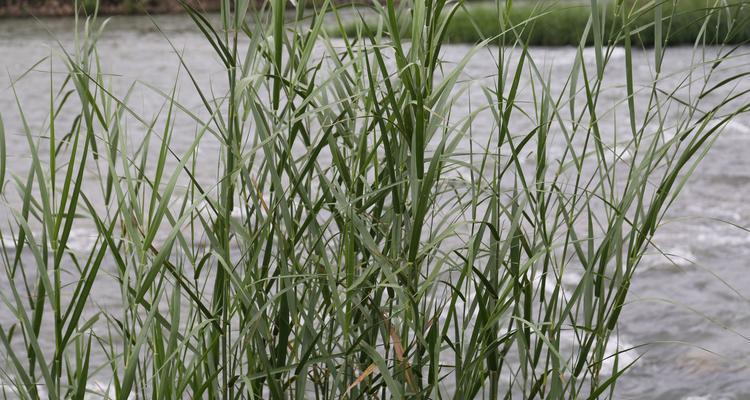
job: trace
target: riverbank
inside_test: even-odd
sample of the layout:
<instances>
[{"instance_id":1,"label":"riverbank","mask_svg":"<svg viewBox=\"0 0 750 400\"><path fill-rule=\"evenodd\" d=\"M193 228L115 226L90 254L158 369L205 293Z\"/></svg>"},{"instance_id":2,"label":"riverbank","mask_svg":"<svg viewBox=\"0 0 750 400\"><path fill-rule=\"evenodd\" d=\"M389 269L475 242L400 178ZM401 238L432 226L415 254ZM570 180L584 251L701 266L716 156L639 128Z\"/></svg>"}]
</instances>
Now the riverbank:
<instances>
[{"instance_id":1,"label":"riverbank","mask_svg":"<svg viewBox=\"0 0 750 400\"><path fill-rule=\"evenodd\" d=\"M77 2L70 0L50 0L31 2L24 1L0 0L0 18L39 17L63 17L75 15L77 6L81 13L92 13L95 9L99 14L106 15L164 14L183 13L183 8L177 0L152 0L148 1L132 0L117 0L101 1L98 6L96 0L81 0ZM218 11L221 4L221 0L187 0L193 7L207 12Z\"/></svg>"},{"instance_id":2,"label":"riverbank","mask_svg":"<svg viewBox=\"0 0 750 400\"><path fill-rule=\"evenodd\" d=\"M750 0L729 1L725 7L715 7L713 1L701 0L681 0L675 4L666 1L662 7L663 33L668 45L693 45L699 37L706 43L740 44L750 42ZM590 3L540 2L515 2L507 17L515 30L504 35L505 43L512 43L517 36L530 46L574 46L579 44L586 28L591 12ZM456 12L446 29L445 40L451 43L475 43L488 38L499 37L503 31L499 22L501 18L494 2L471 3ZM653 46L655 41L654 19L655 9L651 1L641 6L634 4L626 13L633 44L649 47ZM616 6L607 3L603 13L605 28L602 33L604 43L617 43L623 40L623 18L621 13L616 15ZM343 27L347 35L355 36L363 25L362 21L351 21ZM593 35L590 29L586 41L587 45L593 45ZM374 29L376 21L365 18L366 24ZM342 31L336 28L331 33L338 34Z\"/></svg>"}]
</instances>

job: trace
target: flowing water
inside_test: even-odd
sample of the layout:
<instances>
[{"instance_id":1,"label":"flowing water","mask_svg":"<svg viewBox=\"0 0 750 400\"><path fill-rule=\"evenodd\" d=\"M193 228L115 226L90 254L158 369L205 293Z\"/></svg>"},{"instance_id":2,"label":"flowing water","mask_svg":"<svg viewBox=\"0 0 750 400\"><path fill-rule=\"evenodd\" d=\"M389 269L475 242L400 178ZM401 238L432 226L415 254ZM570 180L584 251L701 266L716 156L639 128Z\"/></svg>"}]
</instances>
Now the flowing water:
<instances>
[{"instance_id":1,"label":"flowing water","mask_svg":"<svg viewBox=\"0 0 750 400\"><path fill-rule=\"evenodd\" d=\"M750 303L750 262L750 233L733 225L750 227L750 116L740 116L723 131L673 207L654 243L668 256L652 251L637 274L620 325L620 348L640 346L626 353L626 359L642 358L619 382L615 398L691 399L750 399ZM178 81L178 98L189 109L197 111L202 107L184 72L177 76L180 62L164 36L170 39L199 81L222 89L225 75L212 50L189 19L183 16L157 17L160 33L148 17L117 17L112 20L98 47L103 66L110 72L115 91L122 94L132 82L139 81L129 101L135 111L151 117L164 105L164 98L142 84L149 84L167 92ZM10 82L46 56L60 57L58 38L65 48L73 44L71 19L44 20L41 25L33 20L0 20L0 108L7 130L9 171L22 177L31 161ZM60 63L47 60L39 64L14 86L31 129L40 129L48 114L51 67L53 82L58 82L64 70ZM535 49L531 53L543 71L551 73L553 93L560 92L575 57L575 48ZM615 103L622 99L625 63L622 51L614 49L607 71L612 89L603 93L602 102ZM479 55L468 64L465 75L473 87L490 84L497 67ZM669 48L665 60L665 73L680 76L695 55L692 48ZM215 181L218 144L208 139L200 154L210 168L200 168L198 179L207 182ZM173 140L175 151L183 151L189 146L198 128L187 118L178 119ZM636 81L647 82L652 75L653 55L651 51L635 51ZM97 306L118 306L120 298L103 279L94 290ZM750 65L750 47L737 50L723 74L736 73ZM458 115L485 100L480 90L468 91L456 105ZM750 90L750 78L741 79L711 94L718 101L731 90ZM7 226L10 210L18 205L12 196L0 205L1 226ZM452 45L444 47L445 59L460 59L470 47ZM79 225L74 233L83 248L94 232L92 226ZM476 136L493 127L490 120L479 119L473 126ZM0 307L0 324L12 323L13 316ZM618 124L614 113L605 117L613 127ZM68 127L71 119L61 115L60 126ZM529 130L520 121L512 129ZM8 282L0 282L0 290L7 290ZM586 52L587 63L594 58ZM528 89L528 79L520 90Z\"/></svg>"}]
</instances>

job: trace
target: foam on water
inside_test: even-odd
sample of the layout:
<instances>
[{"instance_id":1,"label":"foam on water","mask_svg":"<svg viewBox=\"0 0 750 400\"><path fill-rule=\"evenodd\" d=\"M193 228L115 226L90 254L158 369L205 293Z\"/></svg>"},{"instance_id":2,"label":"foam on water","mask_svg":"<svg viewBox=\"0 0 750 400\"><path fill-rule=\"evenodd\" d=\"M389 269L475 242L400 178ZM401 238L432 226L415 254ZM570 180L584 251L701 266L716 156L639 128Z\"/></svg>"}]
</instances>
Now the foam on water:
<instances>
[{"instance_id":1,"label":"foam on water","mask_svg":"<svg viewBox=\"0 0 750 400\"><path fill-rule=\"evenodd\" d=\"M14 251L16 248L15 242L11 239L3 237L4 238L0 238L0 248L11 251Z\"/></svg>"},{"instance_id":2,"label":"foam on water","mask_svg":"<svg viewBox=\"0 0 750 400\"><path fill-rule=\"evenodd\" d=\"M93 249L98 237L98 232L90 229L78 228L72 228L67 243L69 250L79 254L83 254L91 252Z\"/></svg>"},{"instance_id":3,"label":"foam on water","mask_svg":"<svg viewBox=\"0 0 750 400\"><path fill-rule=\"evenodd\" d=\"M697 257L689 246L676 245L668 248L661 248L661 252L655 250L645 255L642 260L643 265L646 269L661 265L667 265L681 267L688 267L695 264Z\"/></svg>"},{"instance_id":4,"label":"foam on water","mask_svg":"<svg viewBox=\"0 0 750 400\"><path fill-rule=\"evenodd\" d=\"M615 361L617 361L618 368L621 369L638 360L639 354L628 341L624 335L621 334L616 337L610 337L605 348L605 358L602 364L602 368L601 372L606 376L611 376L614 371Z\"/></svg>"},{"instance_id":5,"label":"foam on water","mask_svg":"<svg viewBox=\"0 0 750 400\"><path fill-rule=\"evenodd\" d=\"M737 120L733 120L726 124L728 129L741 133L746 134L750 133L750 127L747 125L742 123Z\"/></svg>"}]
</instances>

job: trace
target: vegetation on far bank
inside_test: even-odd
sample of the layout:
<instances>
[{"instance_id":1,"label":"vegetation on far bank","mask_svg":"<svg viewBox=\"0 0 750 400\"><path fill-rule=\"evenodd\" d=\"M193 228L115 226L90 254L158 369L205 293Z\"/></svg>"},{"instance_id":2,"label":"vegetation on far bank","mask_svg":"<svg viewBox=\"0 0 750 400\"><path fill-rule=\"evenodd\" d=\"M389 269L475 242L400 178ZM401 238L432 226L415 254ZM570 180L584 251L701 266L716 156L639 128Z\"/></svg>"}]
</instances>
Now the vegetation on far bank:
<instances>
[{"instance_id":1,"label":"vegetation on far bank","mask_svg":"<svg viewBox=\"0 0 750 400\"><path fill-rule=\"evenodd\" d=\"M593 30L587 27L591 14L590 2L541 1L515 1L510 8L499 7L493 2L468 3L454 14L445 31L445 41L456 43L476 43L488 38L498 37L509 26L514 26L512 35L520 37L525 44L535 46L574 46L579 44L583 35L587 32L586 45L594 45ZM737 44L750 41L750 0L731 0L717 7L713 0L680 0L666 2L660 7L665 28L669 30L668 44L693 44L699 37L709 43L718 41L726 43ZM626 13L633 44L653 47L655 40L654 18L656 1L626 0L621 7L616 5L620 2L609 2L600 10L605 29L601 32L605 43L620 42L623 38L622 13ZM362 28L363 19L371 30L376 30L377 22L374 18L367 16L362 19L344 22L344 32L350 36L356 36L356 32ZM407 27L406 14L401 14L401 27ZM330 31L335 35L341 34L341 30L337 28ZM703 30L704 23L708 21L709 29Z\"/></svg>"},{"instance_id":2,"label":"vegetation on far bank","mask_svg":"<svg viewBox=\"0 0 750 400\"><path fill-rule=\"evenodd\" d=\"M77 11L81 13L90 14L94 12L111 15L120 14L145 14L177 13L184 11L179 0L105 0L100 2L96 0L0 0L0 17L24 17L33 16L37 17L48 16L62 17L75 15ZM221 0L185 0L188 4L204 11L219 11Z\"/></svg>"}]
</instances>

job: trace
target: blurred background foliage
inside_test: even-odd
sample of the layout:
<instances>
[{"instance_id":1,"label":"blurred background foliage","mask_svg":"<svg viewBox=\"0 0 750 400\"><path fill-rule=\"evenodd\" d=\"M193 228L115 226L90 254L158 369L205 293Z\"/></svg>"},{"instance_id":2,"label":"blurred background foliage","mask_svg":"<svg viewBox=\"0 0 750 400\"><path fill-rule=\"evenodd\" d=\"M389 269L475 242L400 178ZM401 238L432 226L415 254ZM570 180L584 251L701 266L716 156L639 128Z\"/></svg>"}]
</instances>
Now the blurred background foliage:
<instances>
[{"instance_id":1,"label":"blurred background foliage","mask_svg":"<svg viewBox=\"0 0 750 400\"><path fill-rule=\"evenodd\" d=\"M750 37L750 2L746 0L727 0L725 8L716 8L713 0L675 0L664 2L664 17L670 30L670 44L693 44L701 34L701 28L707 17L716 21L703 37L710 42L718 40L727 43L736 44L748 42ZM590 3L582 0L515 0L509 10L509 18L518 27L517 32L527 44L541 46L577 45L586 28L590 15ZM463 0L464 6L454 17L448 27L445 38L446 42L473 43L501 34L500 12L495 2L483 0ZM633 43L644 46L652 46L654 42L653 9L657 2L650 0L612 0L602 11L605 30L604 37L608 43L615 43L620 39L622 16L614 13L617 6L611 2L624 2L634 18L630 20L641 29L633 33ZM0 17L29 16L60 16L73 15L77 6L87 13L94 13L96 0L42 0L0 0ZM98 12L104 14L174 13L183 11L179 0L101 0ZM190 6L203 11L219 11L222 0L185 0ZM359 0L336 0L341 6L366 7L372 2ZM344 27L347 34L354 34L363 22L353 17ZM314 6L322 0L307 0L308 6ZM593 36L589 33L587 44L593 45ZM402 16L403 26L408 26L407 16Z\"/></svg>"}]
</instances>

